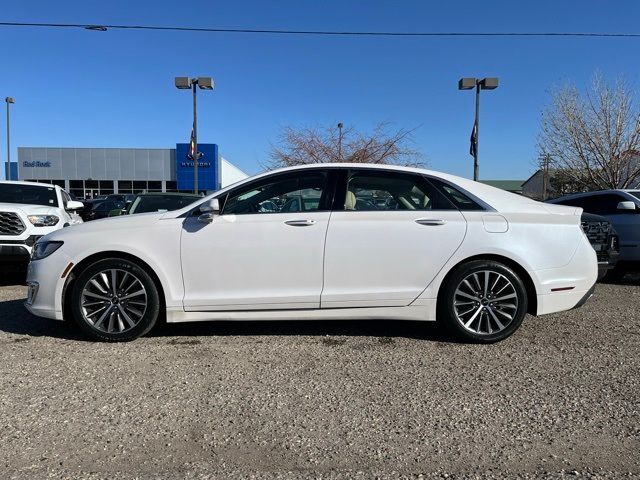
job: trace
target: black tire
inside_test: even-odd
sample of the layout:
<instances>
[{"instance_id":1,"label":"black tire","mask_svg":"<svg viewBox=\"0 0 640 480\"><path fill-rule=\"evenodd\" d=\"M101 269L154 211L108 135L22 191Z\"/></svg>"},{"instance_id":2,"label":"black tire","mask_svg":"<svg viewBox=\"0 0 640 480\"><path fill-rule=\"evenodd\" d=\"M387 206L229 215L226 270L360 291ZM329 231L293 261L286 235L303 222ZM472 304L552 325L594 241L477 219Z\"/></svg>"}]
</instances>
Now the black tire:
<instances>
[{"instance_id":1,"label":"black tire","mask_svg":"<svg viewBox=\"0 0 640 480\"><path fill-rule=\"evenodd\" d=\"M437 320L456 338L462 341L473 343L493 343L507 338L519 328L527 312L528 301L526 288L522 280L512 269L501 263L490 260L475 260L460 265L450 274L441 288L438 300ZM493 294L488 291L494 281L498 281L493 292L497 292L504 284L506 290ZM490 286L482 292L484 282ZM479 291L473 292L470 286ZM466 328L464 323L470 321ZM476 314L475 320L470 319ZM468 302L470 305L461 305ZM472 309L466 313L467 308ZM485 277L487 271L489 276Z\"/></svg>"},{"instance_id":2,"label":"black tire","mask_svg":"<svg viewBox=\"0 0 640 480\"><path fill-rule=\"evenodd\" d=\"M71 310L74 321L85 334L95 340L111 342L130 341L148 333L157 322L160 312L160 300L158 290L151 276L142 268L132 261L116 258L110 258L97 261L89 266L79 274L73 285L71 297ZM104 294L99 290L95 290L95 284L91 281L103 272L110 272L115 270L117 274L116 288L120 284L133 286L134 293L144 290L143 299L138 296L135 311L140 312L140 317L135 317L130 310L134 305L126 305L128 301L135 302L130 297L131 293L123 292L121 300L112 298L111 302L95 297L95 311L104 308L104 312L96 312L95 316L88 318L87 288L94 289L92 293ZM99 317L110 307L113 311L115 320L105 326L105 322L111 321L111 314L98 325ZM106 291L105 296L117 297L107 292L108 288L102 282L100 286ZM118 310L118 302L126 308L122 314ZM143 310L139 305L143 300L146 304ZM97 319L94 326L89 318ZM119 332L118 323L125 328ZM113 323L113 331L104 331L110 328ZM136 279L140 283L133 283Z\"/></svg>"},{"instance_id":3,"label":"black tire","mask_svg":"<svg viewBox=\"0 0 640 480\"><path fill-rule=\"evenodd\" d=\"M621 265L616 265L615 267L607 271L601 280L602 282L607 283L616 283L621 281L627 273L627 269Z\"/></svg>"}]
</instances>

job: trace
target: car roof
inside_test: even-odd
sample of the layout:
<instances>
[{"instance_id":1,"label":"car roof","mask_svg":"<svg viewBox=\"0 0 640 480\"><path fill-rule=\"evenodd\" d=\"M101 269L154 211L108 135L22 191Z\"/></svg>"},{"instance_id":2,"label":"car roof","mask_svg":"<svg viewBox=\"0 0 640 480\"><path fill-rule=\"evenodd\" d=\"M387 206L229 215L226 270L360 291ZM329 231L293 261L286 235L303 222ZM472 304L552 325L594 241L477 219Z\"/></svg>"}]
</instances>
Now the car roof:
<instances>
[{"instance_id":1,"label":"car roof","mask_svg":"<svg viewBox=\"0 0 640 480\"><path fill-rule=\"evenodd\" d=\"M515 212L539 211L545 208L544 204L525 196L509 192L465 178L449 174L416 167L411 167L383 164L359 163L316 163L283 168L267 171L239 181L232 184L201 198L203 202L220 197L232 190L275 174L317 169L362 169L383 170L413 173L433 177L451 185L464 193L483 206L486 211ZM194 206L191 205L178 210L169 212L167 218L177 217L190 211Z\"/></svg>"},{"instance_id":2,"label":"car roof","mask_svg":"<svg viewBox=\"0 0 640 480\"><path fill-rule=\"evenodd\" d=\"M3 180L5 181L0 181L0 184L10 184L23 185L36 186L46 188L61 188L60 186L52 184L23 181L11 181Z\"/></svg>"},{"instance_id":3,"label":"car roof","mask_svg":"<svg viewBox=\"0 0 640 480\"><path fill-rule=\"evenodd\" d=\"M205 198L197 194L191 193L169 192L148 192L144 193L135 194L133 195L143 197L146 196L180 196L184 197L203 198Z\"/></svg>"},{"instance_id":4,"label":"car roof","mask_svg":"<svg viewBox=\"0 0 640 480\"><path fill-rule=\"evenodd\" d=\"M587 192L583 192L571 194L556 198L549 201L551 203L553 203L564 200L568 200L586 197L603 194L622 193L629 194L633 191L638 191L638 189L608 189L604 190L596 190Z\"/></svg>"}]
</instances>

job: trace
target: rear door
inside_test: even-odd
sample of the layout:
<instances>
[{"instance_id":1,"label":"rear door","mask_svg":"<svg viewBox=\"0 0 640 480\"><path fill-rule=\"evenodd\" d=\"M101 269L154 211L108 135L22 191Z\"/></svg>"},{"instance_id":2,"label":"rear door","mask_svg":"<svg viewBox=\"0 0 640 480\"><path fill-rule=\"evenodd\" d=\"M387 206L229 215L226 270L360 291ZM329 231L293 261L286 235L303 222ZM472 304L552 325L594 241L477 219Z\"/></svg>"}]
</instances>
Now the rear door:
<instances>
[{"instance_id":1,"label":"rear door","mask_svg":"<svg viewBox=\"0 0 640 480\"><path fill-rule=\"evenodd\" d=\"M462 214L420 174L371 169L343 170L343 179L338 184L336 195L337 200L328 227L325 250L324 285L321 300L321 308L385 306L402 306L410 304L432 280L461 244L466 232L466 222Z\"/></svg>"}]
</instances>

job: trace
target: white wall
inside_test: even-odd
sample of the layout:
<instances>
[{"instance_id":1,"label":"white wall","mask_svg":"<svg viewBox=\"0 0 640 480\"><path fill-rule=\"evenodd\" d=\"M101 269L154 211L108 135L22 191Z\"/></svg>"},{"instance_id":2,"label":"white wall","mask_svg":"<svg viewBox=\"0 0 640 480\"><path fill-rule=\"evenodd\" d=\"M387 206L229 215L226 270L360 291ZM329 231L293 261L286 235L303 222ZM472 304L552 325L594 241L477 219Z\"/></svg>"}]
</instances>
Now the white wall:
<instances>
[{"instance_id":1,"label":"white wall","mask_svg":"<svg viewBox=\"0 0 640 480\"><path fill-rule=\"evenodd\" d=\"M248 175L232 164L225 159L221 156L220 158L221 162L220 169L221 167L221 187L223 188L234 183L244 179L248 177Z\"/></svg>"}]
</instances>

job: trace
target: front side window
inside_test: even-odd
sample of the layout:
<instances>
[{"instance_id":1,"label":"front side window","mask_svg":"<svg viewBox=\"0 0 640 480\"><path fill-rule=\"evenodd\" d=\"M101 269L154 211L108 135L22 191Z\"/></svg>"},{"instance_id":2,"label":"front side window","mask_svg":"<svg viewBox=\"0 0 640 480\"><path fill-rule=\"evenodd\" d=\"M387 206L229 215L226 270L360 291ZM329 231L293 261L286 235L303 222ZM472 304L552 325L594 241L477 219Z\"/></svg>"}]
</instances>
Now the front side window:
<instances>
[{"instance_id":1,"label":"front side window","mask_svg":"<svg viewBox=\"0 0 640 480\"><path fill-rule=\"evenodd\" d=\"M347 211L432 210L450 210L455 207L440 194L425 179L418 175L392 172L372 172L362 171L352 173L348 181L344 207Z\"/></svg>"},{"instance_id":2,"label":"front side window","mask_svg":"<svg viewBox=\"0 0 640 480\"><path fill-rule=\"evenodd\" d=\"M167 195L148 195L144 196L140 196L135 199L129 210L130 214L139 213L144 213L177 210L193 203L201 197L194 196Z\"/></svg>"},{"instance_id":3,"label":"front side window","mask_svg":"<svg viewBox=\"0 0 640 480\"><path fill-rule=\"evenodd\" d=\"M69 195L65 190L61 191L61 195L63 203L63 208L66 209L68 205L68 202L72 200L71 199Z\"/></svg>"},{"instance_id":4,"label":"front side window","mask_svg":"<svg viewBox=\"0 0 640 480\"><path fill-rule=\"evenodd\" d=\"M606 193L608 194L598 194L585 197L586 199L583 205L578 205L583 207L586 212L595 214L608 215L618 213L617 206L619 202L627 200L626 198L620 195Z\"/></svg>"},{"instance_id":5,"label":"front side window","mask_svg":"<svg viewBox=\"0 0 640 480\"><path fill-rule=\"evenodd\" d=\"M640 200L640 191L629 191L628 193L635 197L639 200Z\"/></svg>"},{"instance_id":6,"label":"front side window","mask_svg":"<svg viewBox=\"0 0 640 480\"><path fill-rule=\"evenodd\" d=\"M232 192L228 196L223 209L222 215L237 214L281 213L313 211L319 211L324 203L324 195L326 191L327 175L322 172L312 172L294 175L283 175L276 178L265 179L259 182Z\"/></svg>"}]
</instances>

